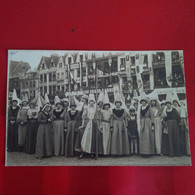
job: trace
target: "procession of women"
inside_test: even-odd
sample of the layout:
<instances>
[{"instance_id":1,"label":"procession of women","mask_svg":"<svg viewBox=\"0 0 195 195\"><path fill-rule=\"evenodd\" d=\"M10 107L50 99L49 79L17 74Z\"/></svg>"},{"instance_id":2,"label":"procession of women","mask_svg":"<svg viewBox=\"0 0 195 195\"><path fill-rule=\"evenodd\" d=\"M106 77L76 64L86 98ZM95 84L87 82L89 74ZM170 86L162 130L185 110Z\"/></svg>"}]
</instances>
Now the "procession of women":
<instances>
[{"instance_id":1,"label":"procession of women","mask_svg":"<svg viewBox=\"0 0 195 195\"><path fill-rule=\"evenodd\" d=\"M106 90L98 92L98 94L91 93L87 94L84 93L80 96L73 94L61 99L56 95L52 105L46 93L43 98L39 93L33 100L29 101L27 96L22 97L21 101L17 96L15 89L8 108L7 152L22 152L30 155L35 154L37 159L42 159L47 157L58 156L85 158L107 157L130 157L134 155L138 155L142 157L150 157L156 155L164 155L172 157L178 157L190 154L188 121L187 118L187 108L185 100L180 101L177 94L167 93L165 100L159 101L158 96L155 90L151 94L141 93L136 93L124 95L120 90L114 92L114 102L111 103L108 94Z\"/></svg>"}]
</instances>

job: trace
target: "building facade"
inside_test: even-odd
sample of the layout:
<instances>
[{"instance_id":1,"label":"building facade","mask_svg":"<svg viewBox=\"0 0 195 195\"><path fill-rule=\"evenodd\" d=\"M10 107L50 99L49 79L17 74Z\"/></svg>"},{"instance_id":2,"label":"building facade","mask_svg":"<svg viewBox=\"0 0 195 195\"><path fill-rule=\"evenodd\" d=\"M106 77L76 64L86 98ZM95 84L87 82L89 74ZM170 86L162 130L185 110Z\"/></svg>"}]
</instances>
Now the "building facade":
<instances>
[{"instance_id":1,"label":"building facade","mask_svg":"<svg viewBox=\"0 0 195 195\"><path fill-rule=\"evenodd\" d=\"M20 96L27 94L29 99L33 98L39 91L43 97L46 92L52 101L56 95L60 96L61 98L73 91L77 92L78 95L82 90L87 94L91 92L95 93L97 84L98 90L107 90L112 102L114 86L118 85L125 95L126 95L139 88L138 77L140 74L144 91L149 94L153 89L157 89L162 96L165 91L174 88L181 89L180 94L184 93L184 75L180 61L180 55L179 51L171 51L168 53L165 51L150 52L146 51L138 52L91 52L80 51L76 52L72 52L66 53L63 57L53 53L50 57L42 56L42 57L36 71L29 70L30 68L29 64L22 66L23 65L12 66L12 74L14 71L14 67L22 73L18 75L11 75L9 83L10 85L9 91L15 88ZM166 72L167 62L169 67L171 65L171 77L169 82L166 77Z\"/></svg>"},{"instance_id":2,"label":"building facade","mask_svg":"<svg viewBox=\"0 0 195 195\"><path fill-rule=\"evenodd\" d=\"M11 95L14 89L15 89L19 98L21 98L20 77L24 76L29 69L30 71L30 67L29 63L21 61L10 61L9 64L9 97L11 97Z\"/></svg>"},{"instance_id":3,"label":"building facade","mask_svg":"<svg viewBox=\"0 0 195 195\"><path fill-rule=\"evenodd\" d=\"M27 95L28 99L31 100L38 94L39 90L39 80L38 75L36 70L30 70L26 72L26 74L20 77L20 83L21 97Z\"/></svg>"}]
</instances>

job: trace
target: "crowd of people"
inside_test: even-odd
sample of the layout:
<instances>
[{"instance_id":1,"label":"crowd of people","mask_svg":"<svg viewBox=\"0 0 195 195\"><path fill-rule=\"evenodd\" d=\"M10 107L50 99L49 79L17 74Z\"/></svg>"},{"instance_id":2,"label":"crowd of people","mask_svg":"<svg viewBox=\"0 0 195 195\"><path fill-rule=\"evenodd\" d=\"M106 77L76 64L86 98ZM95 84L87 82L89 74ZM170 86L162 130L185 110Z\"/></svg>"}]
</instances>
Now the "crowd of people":
<instances>
[{"instance_id":1,"label":"crowd of people","mask_svg":"<svg viewBox=\"0 0 195 195\"><path fill-rule=\"evenodd\" d=\"M84 94L79 99L73 95L62 99L55 95L54 105L50 104L47 98L42 98L39 93L30 103L25 96L20 103L15 91L13 95L8 111L7 151L12 152L17 151L35 155L39 159L52 156L62 156L69 157L78 156L79 158L88 157L94 158L96 153L100 156L125 156L138 155L143 156L164 155L173 156L190 155L188 122L187 117L187 111L185 101L181 101L167 93L166 100L159 102L158 96L154 96L147 95L143 92L140 96L134 97L129 96L125 97L119 92L114 93L114 103L110 103L107 91L98 93L98 98L93 94L88 95Z\"/></svg>"}]
</instances>

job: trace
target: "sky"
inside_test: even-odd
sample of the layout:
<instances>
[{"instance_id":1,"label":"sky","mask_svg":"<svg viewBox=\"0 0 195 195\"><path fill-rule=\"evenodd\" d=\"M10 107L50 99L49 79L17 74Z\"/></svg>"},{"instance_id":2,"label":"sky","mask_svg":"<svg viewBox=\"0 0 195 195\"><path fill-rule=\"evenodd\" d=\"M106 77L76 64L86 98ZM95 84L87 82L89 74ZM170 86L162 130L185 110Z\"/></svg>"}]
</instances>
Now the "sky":
<instances>
[{"instance_id":1,"label":"sky","mask_svg":"<svg viewBox=\"0 0 195 195\"><path fill-rule=\"evenodd\" d=\"M8 50L8 63L10 60L15 61L19 61L28 62L31 67L32 70L36 68L38 65L40 61L42 56L46 56L50 57L52 53L53 54L58 54L60 56L66 54L64 53L77 52L79 51L75 50L73 51L69 50ZM108 53L108 51L96 51L96 53L104 52ZM84 51L88 53L91 52L93 53L95 51ZM109 52L111 52L110 50Z\"/></svg>"},{"instance_id":2,"label":"sky","mask_svg":"<svg viewBox=\"0 0 195 195\"><path fill-rule=\"evenodd\" d=\"M52 53L53 54L63 55L67 52L65 50L61 51L63 50L9 50L8 53L8 63L11 60L15 61L19 61L28 62L31 67L32 70L36 68L38 65L40 61L42 56L46 56L50 57Z\"/></svg>"},{"instance_id":3,"label":"sky","mask_svg":"<svg viewBox=\"0 0 195 195\"><path fill-rule=\"evenodd\" d=\"M52 53L53 54L58 54L60 56L65 54L66 53L75 52L77 51L63 50L8 50L8 63L11 60L15 61L19 61L28 62L31 67L32 70L36 68L37 68L38 65L40 61L42 56L46 56L50 57ZM112 52L110 51L96 51L97 52L107 52ZM141 51L144 52L150 52L148 51ZM134 51L130 51L127 53L132 52ZM94 52L94 51L90 51L90 52Z\"/></svg>"}]
</instances>

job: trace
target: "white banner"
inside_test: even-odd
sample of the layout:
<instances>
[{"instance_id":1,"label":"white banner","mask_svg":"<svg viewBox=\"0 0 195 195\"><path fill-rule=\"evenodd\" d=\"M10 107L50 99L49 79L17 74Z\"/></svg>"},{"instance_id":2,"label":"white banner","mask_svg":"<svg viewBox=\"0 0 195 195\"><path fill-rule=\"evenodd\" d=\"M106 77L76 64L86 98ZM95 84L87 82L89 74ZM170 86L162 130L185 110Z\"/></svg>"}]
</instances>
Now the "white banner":
<instances>
[{"instance_id":1,"label":"white banner","mask_svg":"<svg viewBox=\"0 0 195 195\"><path fill-rule=\"evenodd\" d=\"M181 94L182 93L186 94L186 90L185 87L180 87L176 88L165 88L155 89L158 95L166 94L171 92L171 95L173 91L176 91L177 94Z\"/></svg>"},{"instance_id":2,"label":"white banner","mask_svg":"<svg viewBox=\"0 0 195 195\"><path fill-rule=\"evenodd\" d=\"M135 63L136 67L135 71L136 73L137 87L138 85L139 92L143 91L143 82L141 74L139 65L141 64L139 63L143 61L143 57L142 56L140 60L140 54L138 58L139 59L135 59Z\"/></svg>"},{"instance_id":3,"label":"white banner","mask_svg":"<svg viewBox=\"0 0 195 195\"><path fill-rule=\"evenodd\" d=\"M152 53L150 52L148 55L148 67L150 70L149 78L150 84L150 89L153 90L154 88L154 74L152 64L152 59L153 61L152 57Z\"/></svg>"},{"instance_id":4,"label":"white banner","mask_svg":"<svg viewBox=\"0 0 195 195\"><path fill-rule=\"evenodd\" d=\"M184 75L184 66L183 55L183 51L179 51L179 58L182 69Z\"/></svg>"},{"instance_id":5,"label":"white banner","mask_svg":"<svg viewBox=\"0 0 195 195\"><path fill-rule=\"evenodd\" d=\"M166 78L167 83L171 88L172 84L172 80L171 82L172 76L172 60L171 51L166 51L165 54L165 64Z\"/></svg>"}]
</instances>

